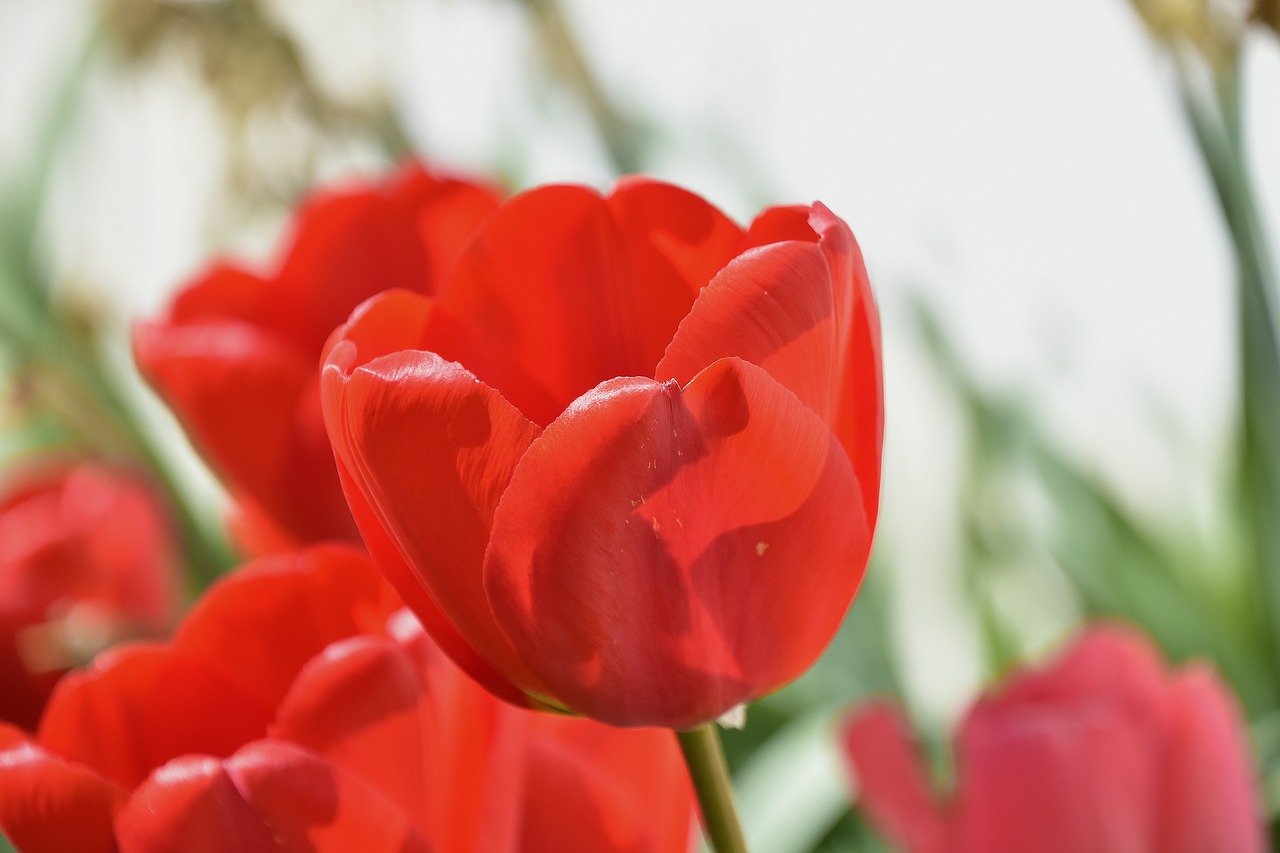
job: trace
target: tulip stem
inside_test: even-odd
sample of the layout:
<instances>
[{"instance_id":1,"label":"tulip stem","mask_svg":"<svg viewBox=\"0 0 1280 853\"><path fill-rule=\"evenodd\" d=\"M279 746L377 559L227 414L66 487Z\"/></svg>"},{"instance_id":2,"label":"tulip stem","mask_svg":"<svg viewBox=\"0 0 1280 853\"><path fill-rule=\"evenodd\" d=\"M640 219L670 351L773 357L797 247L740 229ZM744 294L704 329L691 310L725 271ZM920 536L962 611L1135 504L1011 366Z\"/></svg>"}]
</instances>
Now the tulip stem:
<instances>
[{"instance_id":1,"label":"tulip stem","mask_svg":"<svg viewBox=\"0 0 1280 853\"><path fill-rule=\"evenodd\" d=\"M747 847L737 813L724 752L714 723L707 723L695 729L675 732L700 804L704 828L715 853L747 853Z\"/></svg>"}]
</instances>

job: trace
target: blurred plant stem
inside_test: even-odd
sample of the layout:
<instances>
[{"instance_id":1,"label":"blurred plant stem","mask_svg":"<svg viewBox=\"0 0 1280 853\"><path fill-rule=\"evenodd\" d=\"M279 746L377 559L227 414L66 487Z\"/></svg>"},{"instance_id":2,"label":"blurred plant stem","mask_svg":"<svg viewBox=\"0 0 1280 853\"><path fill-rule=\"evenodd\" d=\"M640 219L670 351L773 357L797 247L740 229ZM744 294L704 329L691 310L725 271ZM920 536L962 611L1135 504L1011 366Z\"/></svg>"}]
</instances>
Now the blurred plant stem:
<instances>
[{"instance_id":1,"label":"blurred plant stem","mask_svg":"<svg viewBox=\"0 0 1280 853\"><path fill-rule=\"evenodd\" d=\"M20 172L19 183L0 198L0 343L7 350L22 387L30 391L30 404L53 412L85 446L106 456L127 456L144 465L167 492L178 518L193 586L203 587L233 563L226 543L195 510L122 385L120 375L111 368L92 323L55 298L35 258L37 221L60 140L76 112L100 36L96 28L89 36L59 90L55 104L35 144L28 166Z\"/></svg>"},{"instance_id":2,"label":"blurred plant stem","mask_svg":"<svg viewBox=\"0 0 1280 853\"><path fill-rule=\"evenodd\" d=\"M1276 293L1275 269L1253 191L1242 132L1240 62L1238 55L1212 71L1212 85L1202 85L1204 68L1187 60L1178 63L1181 99L1229 232L1236 259L1238 348L1240 387L1238 479L1243 521L1270 634L1273 672L1280 674L1280 356L1273 303Z\"/></svg>"},{"instance_id":3,"label":"blurred plant stem","mask_svg":"<svg viewBox=\"0 0 1280 853\"><path fill-rule=\"evenodd\" d=\"M700 806L704 829L715 853L747 853L745 839L737 813L727 764L716 726L713 721L695 729L675 732Z\"/></svg>"},{"instance_id":4,"label":"blurred plant stem","mask_svg":"<svg viewBox=\"0 0 1280 853\"><path fill-rule=\"evenodd\" d=\"M620 174L637 172L642 164L643 145L639 125L620 108L599 83L567 19L559 0L518 0L530 17L543 54L543 60L551 74L560 80L582 104L591 119L616 171Z\"/></svg>"}]
</instances>

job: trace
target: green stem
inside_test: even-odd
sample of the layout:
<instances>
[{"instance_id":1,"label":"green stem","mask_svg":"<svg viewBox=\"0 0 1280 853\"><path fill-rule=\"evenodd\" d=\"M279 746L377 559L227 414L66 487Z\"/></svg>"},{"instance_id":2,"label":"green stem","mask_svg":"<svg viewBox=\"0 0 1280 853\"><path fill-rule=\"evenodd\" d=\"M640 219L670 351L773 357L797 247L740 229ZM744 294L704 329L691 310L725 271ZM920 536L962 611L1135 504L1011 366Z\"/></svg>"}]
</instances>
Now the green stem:
<instances>
[{"instance_id":1,"label":"green stem","mask_svg":"<svg viewBox=\"0 0 1280 853\"><path fill-rule=\"evenodd\" d=\"M746 843L736 811L729 775L722 746L714 723L708 723L692 730L675 732L699 801L706 833L715 853L747 853Z\"/></svg>"}]
</instances>

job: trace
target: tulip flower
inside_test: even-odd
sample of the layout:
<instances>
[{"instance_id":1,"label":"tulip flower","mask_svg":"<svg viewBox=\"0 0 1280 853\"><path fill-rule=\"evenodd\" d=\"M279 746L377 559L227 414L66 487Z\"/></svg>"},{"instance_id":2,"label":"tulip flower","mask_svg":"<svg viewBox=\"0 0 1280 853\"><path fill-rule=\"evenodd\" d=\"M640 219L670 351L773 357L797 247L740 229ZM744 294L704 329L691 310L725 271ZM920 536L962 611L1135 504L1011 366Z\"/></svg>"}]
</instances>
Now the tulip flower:
<instances>
[{"instance_id":1,"label":"tulip flower","mask_svg":"<svg viewBox=\"0 0 1280 853\"><path fill-rule=\"evenodd\" d=\"M398 603L367 558L354 550L325 546L300 555L260 559L220 582L197 604L168 646L133 646L99 658L91 669L67 677L54 696L36 737L0 727L0 827L22 851L312 850L317 851L526 851L576 849L673 853L690 849L693 802L669 733L614 731L582 720L546 718L503 704L467 678L436 649L406 610L387 615Z\"/></svg>"},{"instance_id":2,"label":"tulip flower","mask_svg":"<svg viewBox=\"0 0 1280 853\"><path fill-rule=\"evenodd\" d=\"M951 794L934 791L901 715L888 704L873 704L850 715L842 735L863 811L873 826L902 850L920 853L1018 853L1022 851L1114 853L1189 853L1214 850L1248 853L1265 849L1262 817L1240 714L1231 695L1209 667L1197 663L1170 674L1146 639L1129 630L1101 625L1087 630L1062 657L1043 669L1016 672L1006 683L977 701L965 718L954 741L955 781Z\"/></svg>"},{"instance_id":3,"label":"tulip flower","mask_svg":"<svg viewBox=\"0 0 1280 853\"><path fill-rule=\"evenodd\" d=\"M433 299L397 290L367 300L331 338L321 376L324 414L352 513L381 568L447 653L495 693L517 703L554 706L616 725L692 729L783 685L812 664L839 625L863 575L878 506L882 415L878 320L861 255L848 226L822 205L768 209L745 230L686 190L644 179L627 179L605 197L578 185L541 187L511 199L479 227Z\"/></svg>"},{"instance_id":4,"label":"tulip flower","mask_svg":"<svg viewBox=\"0 0 1280 853\"><path fill-rule=\"evenodd\" d=\"M59 676L113 642L133 636L166 634L178 611L180 574L171 521L155 494L136 476L98 464L83 463L30 471L16 478L0 501L0 685L0 719L24 728L33 728Z\"/></svg>"},{"instance_id":5,"label":"tulip flower","mask_svg":"<svg viewBox=\"0 0 1280 853\"><path fill-rule=\"evenodd\" d=\"M493 189L466 181L433 176L420 166L410 165L383 184L318 194L300 208L284 256L265 274L230 263L218 263L179 293L162 320L138 324L134 333L134 354L140 370L174 412L200 452L228 486L236 502L233 521L238 540L255 554L327 540L359 538L340 490L320 412L315 369L326 337L367 297L391 287L432 295L468 234L499 202Z\"/></svg>"}]
</instances>

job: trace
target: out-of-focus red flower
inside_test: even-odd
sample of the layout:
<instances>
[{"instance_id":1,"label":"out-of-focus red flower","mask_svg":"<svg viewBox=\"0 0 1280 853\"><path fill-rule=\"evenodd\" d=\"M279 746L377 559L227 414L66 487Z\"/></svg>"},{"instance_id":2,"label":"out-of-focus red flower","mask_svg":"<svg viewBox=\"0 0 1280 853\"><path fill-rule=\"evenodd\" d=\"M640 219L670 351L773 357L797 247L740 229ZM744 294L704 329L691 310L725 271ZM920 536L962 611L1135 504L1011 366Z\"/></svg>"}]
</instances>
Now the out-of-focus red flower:
<instances>
[{"instance_id":1,"label":"out-of-focus red flower","mask_svg":"<svg viewBox=\"0 0 1280 853\"><path fill-rule=\"evenodd\" d=\"M153 491L137 477L95 463L41 469L19 477L0 501L0 719L28 729L35 727L49 694L60 676L74 665L87 660L113 642L132 637L165 634L175 618L179 599L180 572L171 521Z\"/></svg>"},{"instance_id":2,"label":"out-of-focus red flower","mask_svg":"<svg viewBox=\"0 0 1280 853\"><path fill-rule=\"evenodd\" d=\"M674 186L628 178L605 197L578 186L549 186L521 194L488 218L464 249L435 300L397 291L372 298L331 338L322 379L323 410L353 514L381 567L446 652L494 692L514 702L547 701L612 724L692 727L787 683L811 664L834 633L862 578L877 511L883 426L878 317L859 249L847 226L822 205L768 209L745 231L703 200Z\"/></svg>"},{"instance_id":3,"label":"out-of-focus red flower","mask_svg":"<svg viewBox=\"0 0 1280 853\"><path fill-rule=\"evenodd\" d=\"M962 724L954 744L956 783L950 796L934 792L901 713L888 704L872 704L850 715L842 733L863 811L874 826L902 849L919 853L1076 853L1193 853L1197 851L1263 851L1263 823L1240 715L1231 695L1209 668L1197 664L1169 674L1147 640L1126 629L1101 625L1086 631L1062 657L1044 669L1023 671L975 704Z\"/></svg>"},{"instance_id":4,"label":"out-of-focus red flower","mask_svg":"<svg viewBox=\"0 0 1280 853\"><path fill-rule=\"evenodd\" d=\"M440 654L406 610L387 618L396 601L366 557L332 547L292 558L265 558L222 581L197 605L169 647L140 647L115 653L60 687L34 741L0 729L0 827L26 853L60 850L180 851L221 850L522 851L581 849L662 853L688 850L692 830L693 802L674 741L668 732L611 730L582 720L544 718L497 701Z\"/></svg>"},{"instance_id":5,"label":"out-of-focus red flower","mask_svg":"<svg viewBox=\"0 0 1280 853\"><path fill-rule=\"evenodd\" d=\"M317 366L324 341L361 301L385 289L401 288L432 295L468 235L499 203L493 189L466 181L435 176L413 163L381 185L316 195L299 210L286 251L273 270L260 274L229 263L218 263L178 294L165 318L135 327L134 352L141 371L176 414L199 450L227 483L237 501L234 519L237 536L255 554L330 539L358 539L337 479L318 404Z\"/></svg>"}]
</instances>

